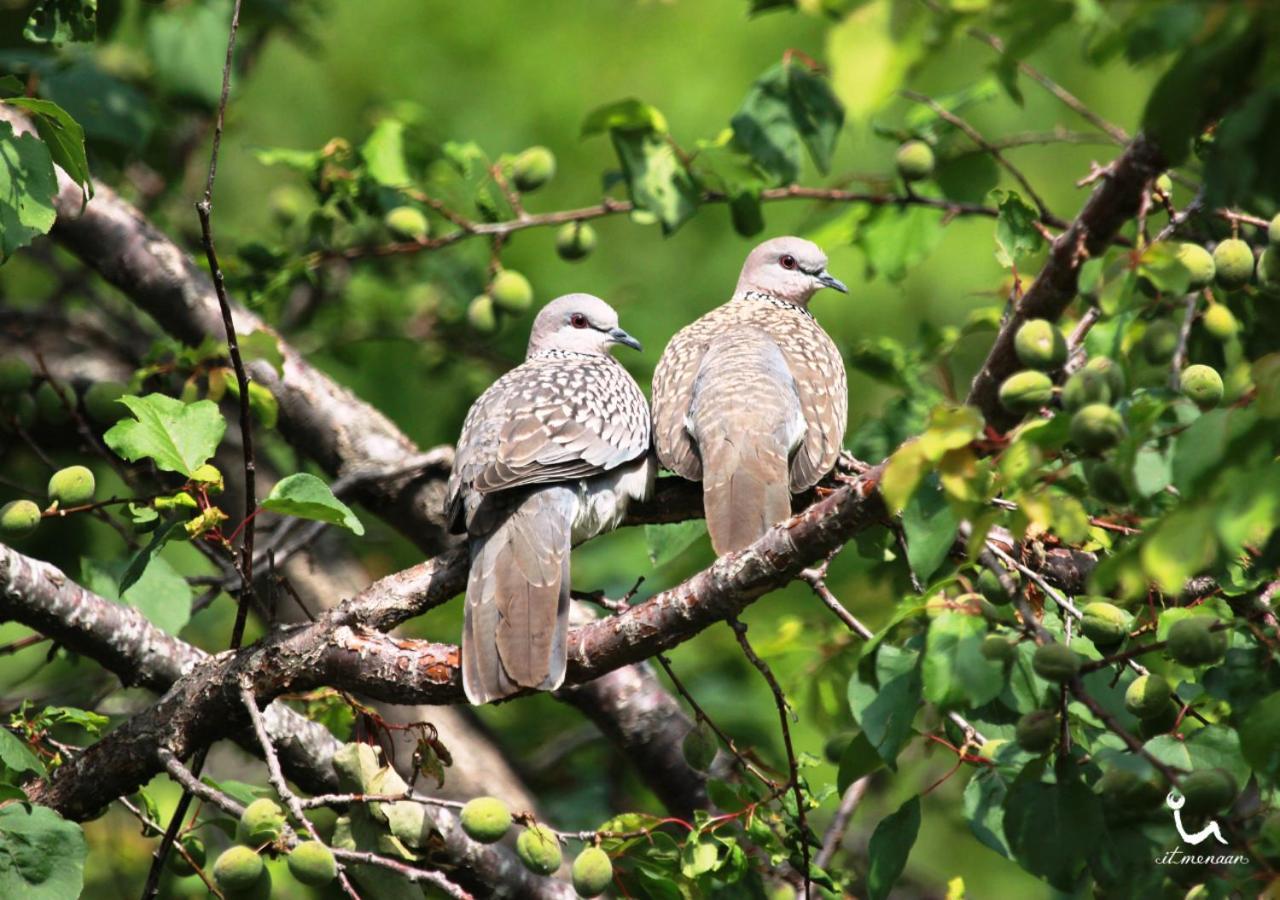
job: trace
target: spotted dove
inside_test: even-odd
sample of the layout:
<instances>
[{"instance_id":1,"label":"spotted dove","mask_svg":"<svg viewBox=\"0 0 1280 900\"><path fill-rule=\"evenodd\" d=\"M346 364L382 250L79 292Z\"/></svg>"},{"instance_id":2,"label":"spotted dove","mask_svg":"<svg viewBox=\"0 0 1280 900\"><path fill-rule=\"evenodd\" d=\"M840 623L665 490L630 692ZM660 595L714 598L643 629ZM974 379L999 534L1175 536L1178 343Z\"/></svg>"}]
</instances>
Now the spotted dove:
<instances>
[{"instance_id":1,"label":"spotted dove","mask_svg":"<svg viewBox=\"0 0 1280 900\"><path fill-rule=\"evenodd\" d=\"M702 482L707 527L718 555L742 549L791 514L791 495L808 489L833 468L841 448L847 421L847 385L844 364L834 343L806 307L813 294L825 286L847 293L846 285L826 272L827 257L819 247L798 237L779 237L760 244L748 255L732 299L678 332L665 349L653 379L653 425L660 464L684 478Z\"/></svg>"},{"instance_id":2,"label":"spotted dove","mask_svg":"<svg viewBox=\"0 0 1280 900\"><path fill-rule=\"evenodd\" d=\"M570 593L570 546L618 526L629 500L645 497L652 483L651 426L647 403L636 382L608 352L613 343L640 349L640 343L619 327L617 313L598 297L572 293L550 302L535 319L525 361L501 377L476 400L465 420L448 489L446 512L452 531L468 534L471 557L462 643L464 692L472 704L482 704L527 689L554 690L562 684L566 668L566 643Z\"/></svg>"}]
</instances>

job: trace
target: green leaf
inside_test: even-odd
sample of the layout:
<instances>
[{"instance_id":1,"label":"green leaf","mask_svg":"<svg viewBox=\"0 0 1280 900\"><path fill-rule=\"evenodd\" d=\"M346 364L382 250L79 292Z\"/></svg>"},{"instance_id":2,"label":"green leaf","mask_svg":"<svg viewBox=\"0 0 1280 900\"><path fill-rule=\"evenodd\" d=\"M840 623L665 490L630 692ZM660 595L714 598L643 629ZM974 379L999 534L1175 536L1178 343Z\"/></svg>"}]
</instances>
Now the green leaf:
<instances>
[{"instance_id":1,"label":"green leaf","mask_svg":"<svg viewBox=\"0 0 1280 900\"><path fill-rule=\"evenodd\" d=\"M1176 242L1160 241L1145 248L1139 259L1138 272L1142 276L1161 292L1177 295L1185 294L1189 287L1191 273L1179 253L1179 246Z\"/></svg>"},{"instance_id":2,"label":"green leaf","mask_svg":"<svg viewBox=\"0 0 1280 900\"><path fill-rule=\"evenodd\" d=\"M850 742L842 754L839 763L837 781L838 790L842 795L853 782L877 770L884 762L875 748L871 744L864 733L860 732Z\"/></svg>"},{"instance_id":3,"label":"green leaf","mask_svg":"<svg viewBox=\"0 0 1280 900\"><path fill-rule=\"evenodd\" d=\"M0 727L0 761L5 769L12 773L32 772L43 773L44 767L25 742L20 739L6 728Z\"/></svg>"},{"instance_id":4,"label":"green leaf","mask_svg":"<svg viewBox=\"0 0 1280 900\"><path fill-rule=\"evenodd\" d=\"M280 514L324 522L346 528L358 536L364 534L364 527L352 510L339 500L322 480L308 473L296 473L278 481L261 505L262 509Z\"/></svg>"},{"instance_id":5,"label":"green leaf","mask_svg":"<svg viewBox=\"0 0 1280 900\"><path fill-rule=\"evenodd\" d=\"M1038 216L1036 209L1025 201L1014 191L997 189L990 192L991 202L999 208L995 231L996 257L1001 265L1007 268L1014 266L1026 257L1040 250L1044 243L1044 238L1036 227Z\"/></svg>"},{"instance_id":6,"label":"green leaf","mask_svg":"<svg viewBox=\"0 0 1280 900\"><path fill-rule=\"evenodd\" d=\"M705 521L698 519L692 519L681 522L662 525L646 525L644 531L649 558L654 567L659 568L664 566L681 555L691 546L706 534Z\"/></svg>"},{"instance_id":7,"label":"green leaf","mask_svg":"<svg viewBox=\"0 0 1280 900\"><path fill-rule=\"evenodd\" d=\"M890 890L904 870L910 851L916 840L921 822L920 800L918 796L913 796L898 809L880 822L871 836L868 846L869 867L867 877L867 895L870 900L883 900L889 896Z\"/></svg>"},{"instance_id":8,"label":"green leaf","mask_svg":"<svg viewBox=\"0 0 1280 900\"><path fill-rule=\"evenodd\" d=\"M1240 716L1239 737L1242 755L1254 771L1264 778L1273 779L1280 770L1280 691L1272 693L1250 707Z\"/></svg>"},{"instance_id":9,"label":"green leaf","mask_svg":"<svg viewBox=\"0 0 1280 900\"><path fill-rule=\"evenodd\" d=\"M127 591L139 580L154 556L171 540L184 538L186 533L182 527L184 523L182 519L175 518L156 528L147 544L134 555L119 579L118 591ZM184 493L181 497L194 501L190 494ZM158 513L153 508L149 508L158 518Z\"/></svg>"},{"instance_id":10,"label":"green leaf","mask_svg":"<svg viewBox=\"0 0 1280 900\"><path fill-rule=\"evenodd\" d=\"M283 377L284 356L277 336L264 329L258 329L247 335L238 336L238 343L242 356L246 362L261 361L268 363L275 371L278 376Z\"/></svg>"},{"instance_id":11,"label":"green leaf","mask_svg":"<svg viewBox=\"0 0 1280 900\"><path fill-rule=\"evenodd\" d=\"M38 136L48 145L53 163L61 167L91 197L93 192L92 181L86 155L83 129L65 110L52 101L23 97L15 97L4 102L31 111Z\"/></svg>"},{"instance_id":12,"label":"green leaf","mask_svg":"<svg viewBox=\"0 0 1280 900\"><path fill-rule=\"evenodd\" d=\"M166 93L195 101L209 108L216 106L221 94L222 74L226 58L231 9L231 0L207 0L209 2L186 4L149 17L146 24L146 46L152 62L155 80Z\"/></svg>"},{"instance_id":13,"label":"green leaf","mask_svg":"<svg viewBox=\"0 0 1280 900\"><path fill-rule=\"evenodd\" d=\"M85 587L104 598L135 608L154 625L169 634L177 635L190 619L192 588L165 558L153 554L147 561L140 575L122 591L120 585L126 569L125 560L98 561L85 558L81 560L81 578Z\"/></svg>"},{"instance_id":14,"label":"green leaf","mask_svg":"<svg viewBox=\"0 0 1280 900\"><path fill-rule=\"evenodd\" d=\"M911 269L926 259L942 235L940 211L921 206L901 206L893 204L878 207L870 212L857 230L855 242L863 251L866 257L868 278L880 275L892 282L902 281Z\"/></svg>"},{"instance_id":15,"label":"green leaf","mask_svg":"<svg viewBox=\"0 0 1280 900\"><path fill-rule=\"evenodd\" d=\"M76 59L63 67L47 71L40 83L40 94L55 102L80 124L89 139L106 141L127 149L137 150L146 145L155 125L155 113L151 100L137 88L104 70L92 58Z\"/></svg>"},{"instance_id":16,"label":"green leaf","mask_svg":"<svg viewBox=\"0 0 1280 900\"><path fill-rule=\"evenodd\" d=\"M33 900L72 900L80 895L83 889L84 864L87 847L80 825L65 820L52 809L15 803L0 808L0 896Z\"/></svg>"},{"instance_id":17,"label":"green leaf","mask_svg":"<svg viewBox=\"0 0 1280 900\"><path fill-rule=\"evenodd\" d=\"M131 463L145 458L153 460L158 468L190 477L196 469L212 457L225 432L226 424L216 404L206 399L188 404L162 394L151 394L144 397L126 396L120 398L136 418L119 421L104 434L106 446Z\"/></svg>"},{"instance_id":18,"label":"green leaf","mask_svg":"<svg viewBox=\"0 0 1280 900\"><path fill-rule=\"evenodd\" d=\"M664 135L668 130L668 124L662 113L656 108L636 98L629 98L598 107L586 117L581 128L581 136L586 137L617 130L628 131L655 132Z\"/></svg>"},{"instance_id":19,"label":"green leaf","mask_svg":"<svg viewBox=\"0 0 1280 900\"><path fill-rule=\"evenodd\" d=\"M890 768L896 770L896 757L912 733L912 724L921 700L921 677L918 662L918 654L889 645L881 645L877 654L877 685L867 684L855 673L849 682L848 691L851 712L871 744Z\"/></svg>"},{"instance_id":20,"label":"green leaf","mask_svg":"<svg viewBox=\"0 0 1280 900\"><path fill-rule=\"evenodd\" d=\"M396 188L410 186L412 180L406 164L403 141L404 123L394 118L386 118L379 121L360 149L360 154L371 177L381 185Z\"/></svg>"},{"instance_id":21,"label":"green leaf","mask_svg":"<svg viewBox=\"0 0 1280 900\"><path fill-rule=\"evenodd\" d=\"M731 122L735 143L749 154L781 184L795 181L799 173L802 146L807 149L817 168L824 173L828 170L832 152L844 119L843 108L826 79L796 62L784 62L768 70L756 80Z\"/></svg>"},{"instance_id":22,"label":"green leaf","mask_svg":"<svg viewBox=\"0 0 1280 900\"><path fill-rule=\"evenodd\" d=\"M745 236L757 234L763 229L764 223L759 197L767 182L767 176L750 156L730 146L700 141L698 153L694 158L691 167L694 176L706 190L728 196L732 220L736 231Z\"/></svg>"},{"instance_id":23,"label":"green leaf","mask_svg":"<svg viewBox=\"0 0 1280 900\"><path fill-rule=\"evenodd\" d=\"M944 562L956 538L959 522L947 502L945 494L936 477L930 476L911 496L903 510L902 521L907 547L907 559L912 570L922 583L926 583Z\"/></svg>"},{"instance_id":24,"label":"green leaf","mask_svg":"<svg viewBox=\"0 0 1280 900\"><path fill-rule=\"evenodd\" d=\"M925 59L927 51L926 40L932 17L914 4L869 3L856 11L830 30L827 45L827 57L832 63L832 78L836 91L852 118L862 120L879 110L896 95L910 72Z\"/></svg>"},{"instance_id":25,"label":"green leaf","mask_svg":"<svg viewBox=\"0 0 1280 900\"><path fill-rule=\"evenodd\" d=\"M689 173L671 145L663 137L652 131L633 131L613 130L610 135L621 165L631 198L638 210L651 214L661 223L664 234L671 234L696 211L699 193Z\"/></svg>"},{"instance_id":26,"label":"green leaf","mask_svg":"<svg viewBox=\"0 0 1280 900\"><path fill-rule=\"evenodd\" d=\"M943 708L952 708L963 705L980 706L996 698L1004 688L1003 663L985 659L981 652L981 645L987 633L986 623L981 617L956 612L944 612L930 622L922 668L924 697Z\"/></svg>"},{"instance_id":27,"label":"green leaf","mask_svg":"<svg viewBox=\"0 0 1280 900\"><path fill-rule=\"evenodd\" d=\"M97 0L39 0L32 10L24 28L23 37L34 43L49 43L60 45L65 43L93 41L96 35Z\"/></svg>"},{"instance_id":28,"label":"green leaf","mask_svg":"<svg viewBox=\"0 0 1280 900\"><path fill-rule=\"evenodd\" d=\"M984 845L1006 857L1012 856L1004 836L1004 811L1003 806L1007 790L1004 779L992 768L982 768L974 775L966 786L963 795L963 809L973 835Z\"/></svg>"},{"instance_id":29,"label":"green leaf","mask_svg":"<svg viewBox=\"0 0 1280 900\"><path fill-rule=\"evenodd\" d=\"M57 193L57 184L49 147L31 134L15 135L9 122L0 122L0 263L4 262L18 249L28 244L36 237L49 231L57 218L53 200Z\"/></svg>"},{"instance_id":30,"label":"green leaf","mask_svg":"<svg viewBox=\"0 0 1280 900\"><path fill-rule=\"evenodd\" d=\"M1039 765L1028 765L1009 787L1004 806L1004 833L1014 857L1025 869L1044 878L1054 887L1065 892L1073 891L1077 877L1094 853L1105 831L1100 801L1079 778L1072 765L1058 767L1056 784L1041 782Z\"/></svg>"},{"instance_id":31,"label":"green leaf","mask_svg":"<svg viewBox=\"0 0 1280 900\"><path fill-rule=\"evenodd\" d=\"M1167 515L1150 531L1145 535L1140 554L1144 572L1164 593L1177 596L1188 579L1213 563L1217 556L1217 546L1208 510L1191 507L1182 507Z\"/></svg>"}]
</instances>

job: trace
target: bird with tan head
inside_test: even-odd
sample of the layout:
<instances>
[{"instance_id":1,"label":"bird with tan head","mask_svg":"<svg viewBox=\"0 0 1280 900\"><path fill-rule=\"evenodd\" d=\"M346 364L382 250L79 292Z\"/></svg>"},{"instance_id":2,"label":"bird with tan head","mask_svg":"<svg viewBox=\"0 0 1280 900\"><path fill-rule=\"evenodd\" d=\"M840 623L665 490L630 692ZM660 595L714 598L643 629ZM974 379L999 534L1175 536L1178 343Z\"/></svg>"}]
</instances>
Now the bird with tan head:
<instances>
[{"instance_id":1,"label":"bird with tan head","mask_svg":"<svg viewBox=\"0 0 1280 900\"><path fill-rule=\"evenodd\" d=\"M847 380L843 361L834 343L807 308L814 293L827 286L847 294L847 287L827 271L827 255L813 243L797 237L778 237L760 244L748 255L731 299L677 333L666 347L654 374L652 404L656 451L661 465L687 479L702 482L706 521L714 549L720 554L741 550L791 514L791 495L809 489L833 468L842 447L847 421Z\"/></svg>"},{"instance_id":2,"label":"bird with tan head","mask_svg":"<svg viewBox=\"0 0 1280 900\"><path fill-rule=\"evenodd\" d=\"M465 694L473 704L483 704L528 689L555 690L565 675L570 587L570 547L618 526L630 501L646 496L652 484L650 411L636 382L609 353L617 343L640 350L640 343L620 327L616 312L606 302L588 294L569 294L550 302L535 318L525 361L501 377L476 400L465 419L447 492L446 515L452 531L468 534L471 556L461 653Z\"/></svg>"}]
</instances>

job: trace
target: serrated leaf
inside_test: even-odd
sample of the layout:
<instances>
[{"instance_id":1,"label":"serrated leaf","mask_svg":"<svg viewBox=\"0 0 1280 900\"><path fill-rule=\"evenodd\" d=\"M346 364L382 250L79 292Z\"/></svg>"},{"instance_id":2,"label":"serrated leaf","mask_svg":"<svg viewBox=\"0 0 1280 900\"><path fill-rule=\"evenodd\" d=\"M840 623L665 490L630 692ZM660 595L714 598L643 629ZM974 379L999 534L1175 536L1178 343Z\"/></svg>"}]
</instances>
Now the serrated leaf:
<instances>
[{"instance_id":1,"label":"serrated leaf","mask_svg":"<svg viewBox=\"0 0 1280 900\"><path fill-rule=\"evenodd\" d=\"M788 61L770 68L755 81L731 122L735 144L747 152L765 170L773 175L776 183L789 183L795 181L799 173L802 146L806 148L818 169L826 173L844 117L843 108L826 79L797 63Z\"/></svg>"},{"instance_id":2,"label":"serrated leaf","mask_svg":"<svg viewBox=\"0 0 1280 900\"><path fill-rule=\"evenodd\" d=\"M86 155L83 129L66 111L53 101L22 97L15 97L4 102L31 112L38 135L48 147L53 162L64 170L90 197L93 193L92 180Z\"/></svg>"},{"instance_id":3,"label":"serrated leaf","mask_svg":"<svg viewBox=\"0 0 1280 900\"><path fill-rule=\"evenodd\" d=\"M990 192L991 201L999 210L995 229L996 257L1000 264L1007 268L1012 267L1028 256L1040 250L1044 243L1044 238L1036 227L1038 216L1036 209L1025 201L1014 191L997 189Z\"/></svg>"},{"instance_id":4,"label":"serrated leaf","mask_svg":"<svg viewBox=\"0 0 1280 900\"><path fill-rule=\"evenodd\" d=\"M867 895L870 900L883 900L888 897L891 889L904 870L909 854L918 834L921 822L920 797L913 796L878 824L870 839L868 846L869 867L867 877Z\"/></svg>"},{"instance_id":5,"label":"serrated leaf","mask_svg":"<svg viewBox=\"0 0 1280 900\"><path fill-rule=\"evenodd\" d=\"M120 398L136 418L119 421L105 433L104 440L109 448L130 462L151 458L158 468L190 477L196 469L212 457L225 431L226 424L216 404L206 399L188 404L162 394L151 394L144 397L126 396Z\"/></svg>"},{"instance_id":6,"label":"serrated leaf","mask_svg":"<svg viewBox=\"0 0 1280 900\"><path fill-rule=\"evenodd\" d=\"M346 528L358 536L364 535L364 527L352 510L335 496L329 486L316 476L306 473L296 473L278 481L261 505L262 509L280 514L324 522Z\"/></svg>"},{"instance_id":7,"label":"serrated leaf","mask_svg":"<svg viewBox=\"0 0 1280 900\"><path fill-rule=\"evenodd\" d=\"M36 900L70 900L80 896L84 886L84 863L88 847L79 825L65 820L48 807L15 803L0 808L0 896Z\"/></svg>"},{"instance_id":8,"label":"serrated leaf","mask_svg":"<svg viewBox=\"0 0 1280 900\"><path fill-rule=\"evenodd\" d=\"M0 727L0 762L7 771L14 773L33 772L44 773L44 768L40 761L24 742L6 728Z\"/></svg>"},{"instance_id":9,"label":"serrated leaf","mask_svg":"<svg viewBox=\"0 0 1280 900\"><path fill-rule=\"evenodd\" d=\"M67 43L93 41L96 35L97 0L39 0L31 12L24 28L23 35L25 39L34 43L50 43L56 45Z\"/></svg>"},{"instance_id":10,"label":"serrated leaf","mask_svg":"<svg viewBox=\"0 0 1280 900\"><path fill-rule=\"evenodd\" d=\"M57 183L49 147L32 134L15 135L9 122L0 122L0 264L6 260L18 249L28 244L36 237L49 231L57 218L53 200L57 193Z\"/></svg>"}]
</instances>

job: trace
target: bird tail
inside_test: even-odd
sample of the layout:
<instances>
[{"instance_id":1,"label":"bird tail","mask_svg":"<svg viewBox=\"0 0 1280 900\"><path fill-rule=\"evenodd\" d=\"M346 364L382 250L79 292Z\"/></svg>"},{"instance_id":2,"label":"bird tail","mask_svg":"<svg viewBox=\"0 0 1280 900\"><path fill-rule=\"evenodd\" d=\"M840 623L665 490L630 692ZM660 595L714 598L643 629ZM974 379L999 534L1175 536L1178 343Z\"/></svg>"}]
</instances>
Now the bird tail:
<instances>
[{"instance_id":1,"label":"bird tail","mask_svg":"<svg viewBox=\"0 0 1280 900\"><path fill-rule=\"evenodd\" d=\"M532 491L490 533L471 540L471 565L467 589L462 646L464 690L470 702L479 705L529 689L554 690L561 686L565 673L570 584L569 566L574 494L569 488L557 486Z\"/></svg>"},{"instance_id":2,"label":"bird tail","mask_svg":"<svg viewBox=\"0 0 1280 900\"><path fill-rule=\"evenodd\" d=\"M696 378L688 425L702 461L705 517L712 544L718 555L743 549L792 513L788 468L791 455L803 435L804 425L796 384L776 343L763 330L743 327L723 336L705 353Z\"/></svg>"}]
</instances>

